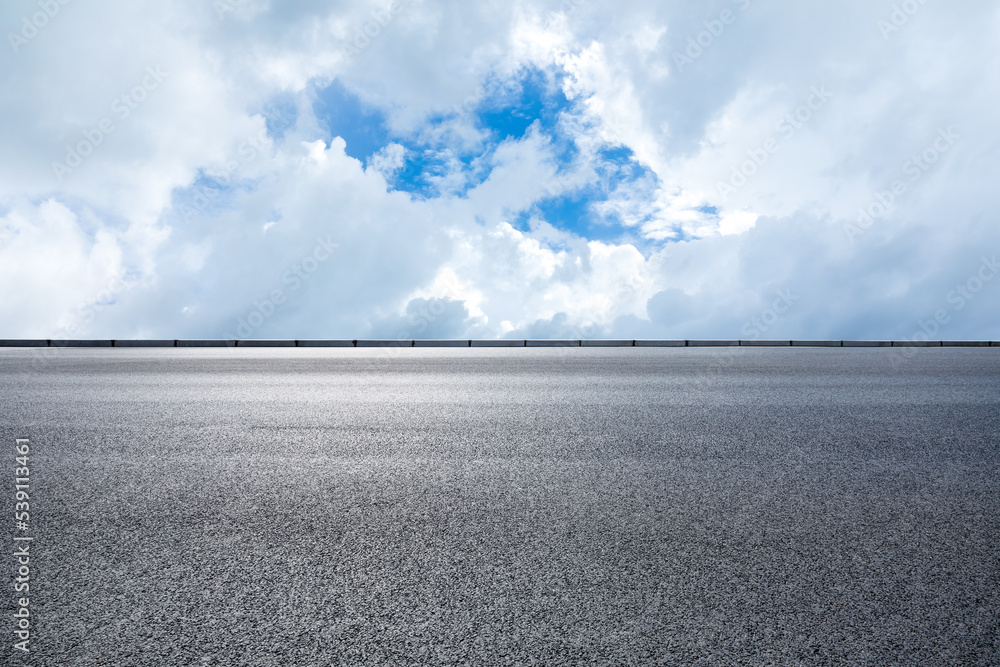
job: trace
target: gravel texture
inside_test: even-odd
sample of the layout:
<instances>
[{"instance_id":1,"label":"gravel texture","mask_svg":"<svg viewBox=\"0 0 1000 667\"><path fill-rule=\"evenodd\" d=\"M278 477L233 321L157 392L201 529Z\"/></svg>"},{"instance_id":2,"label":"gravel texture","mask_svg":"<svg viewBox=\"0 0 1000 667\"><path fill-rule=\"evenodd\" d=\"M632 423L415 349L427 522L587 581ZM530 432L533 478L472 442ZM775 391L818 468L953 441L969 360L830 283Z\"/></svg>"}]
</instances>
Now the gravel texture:
<instances>
[{"instance_id":1,"label":"gravel texture","mask_svg":"<svg viewBox=\"0 0 1000 667\"><path fill-rule=\"evenodd\" d=\"M33 652L29 660L3 649L15 665L1000 665L1000 350L989 349L415 349L63 349L39 362L32 350L0 350L0 428L12 490L14 438L31 438ZM0 603L10 620L16 597L9 586Z\"/></svg>"}]
</instances>

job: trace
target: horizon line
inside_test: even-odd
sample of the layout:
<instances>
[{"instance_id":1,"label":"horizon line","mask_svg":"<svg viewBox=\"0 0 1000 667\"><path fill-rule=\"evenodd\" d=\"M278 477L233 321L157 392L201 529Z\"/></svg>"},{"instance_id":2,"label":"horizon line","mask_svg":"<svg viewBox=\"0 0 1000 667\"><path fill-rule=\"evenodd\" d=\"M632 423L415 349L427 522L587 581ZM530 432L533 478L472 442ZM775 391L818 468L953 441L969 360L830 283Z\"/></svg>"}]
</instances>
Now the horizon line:
<instances>
[{"instance_id":1,"label":"horizon line","mask_svg":"<svg viewBox=\"0 0 1000 667\"><path fill-rule=\"evenodd\" d=\"M334 347L349 348L422 347L502 347L506 348L525 347L829 347L1000 347L1000 341L980 340L867 340L771 339L767 340L719 339L45 339L0 339L0 348L100 348L233 347L284 347L307 348Z\"/></svg>"}]
</instances>

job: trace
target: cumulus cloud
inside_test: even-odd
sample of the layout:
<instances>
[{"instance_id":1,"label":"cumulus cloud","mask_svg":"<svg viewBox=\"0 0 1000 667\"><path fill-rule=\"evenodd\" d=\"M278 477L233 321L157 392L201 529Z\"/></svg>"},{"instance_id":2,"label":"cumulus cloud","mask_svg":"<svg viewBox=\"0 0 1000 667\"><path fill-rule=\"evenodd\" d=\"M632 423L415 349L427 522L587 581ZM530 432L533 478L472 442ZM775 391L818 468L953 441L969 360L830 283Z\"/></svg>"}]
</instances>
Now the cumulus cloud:
<instances>
[{"instance_id":1,"label":"cumulus cloud","mask_svg":"<svg viewBox=\"0 0 1000 667\"><path fill-rule=\"evenodd\" d=\"M151 5L114 0L90 8L68 3L38 19L39 3L11 2L0 8L0 82L10 94L0 99L0 336L470 337L606 335L620 337L909 337L943 311L940 337L997 338L1000 282L990 273L1000 242L992 201L1000 142L993 112L1000 97L1000 9L985 0L952 5L851 1L833 5L725 0L704 4L623 0L612 6L578 0L301 2L172 0Z\"/></svg>"}]
</instances>

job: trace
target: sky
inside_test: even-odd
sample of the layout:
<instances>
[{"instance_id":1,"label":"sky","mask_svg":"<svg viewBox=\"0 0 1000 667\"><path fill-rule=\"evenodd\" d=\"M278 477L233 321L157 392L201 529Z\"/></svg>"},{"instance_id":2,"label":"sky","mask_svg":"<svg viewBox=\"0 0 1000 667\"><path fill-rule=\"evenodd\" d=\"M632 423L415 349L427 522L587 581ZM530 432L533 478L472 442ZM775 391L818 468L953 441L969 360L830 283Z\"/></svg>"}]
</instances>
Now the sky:
<instances>
[{"instance_id":1,"label":"sky","mask_svg":"<svg viewBox=\"0 0 1000 667\"><path fill-rule=\"evenodd\" d=\"M1000 235L997 188L1000 172L1000 5L989 0L679 1L663 0L354 0L103 0L8 0L0 12L0 338L499 338L1000 339Z\"/></svg>"}]
</instances>

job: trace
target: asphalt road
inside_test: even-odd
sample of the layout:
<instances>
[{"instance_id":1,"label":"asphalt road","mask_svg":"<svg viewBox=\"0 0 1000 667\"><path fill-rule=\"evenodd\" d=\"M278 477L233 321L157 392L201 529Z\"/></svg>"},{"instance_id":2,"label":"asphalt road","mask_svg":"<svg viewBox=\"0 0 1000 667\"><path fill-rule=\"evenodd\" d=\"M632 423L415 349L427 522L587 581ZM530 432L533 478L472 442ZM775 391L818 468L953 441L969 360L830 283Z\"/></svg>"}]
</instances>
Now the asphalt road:
<instances>
[{"instance_id":1,"label":"asphalt road","mask_svg":"<svg viewBox=\"0 0 1000 667\"><path fill-rule=\"evenodd\" d=\"M31 651L29 659L7 645L1 654L13 664L52 665L791 665L998 665L1000 652L1000 349L569 349L221 350L60 350L41 364L30 350L0 350L0 439L11 537L14 533L14 439L31 438ZM0 605L11 628L16 596L7 584Z\"/></svg>"}]
</instances>

